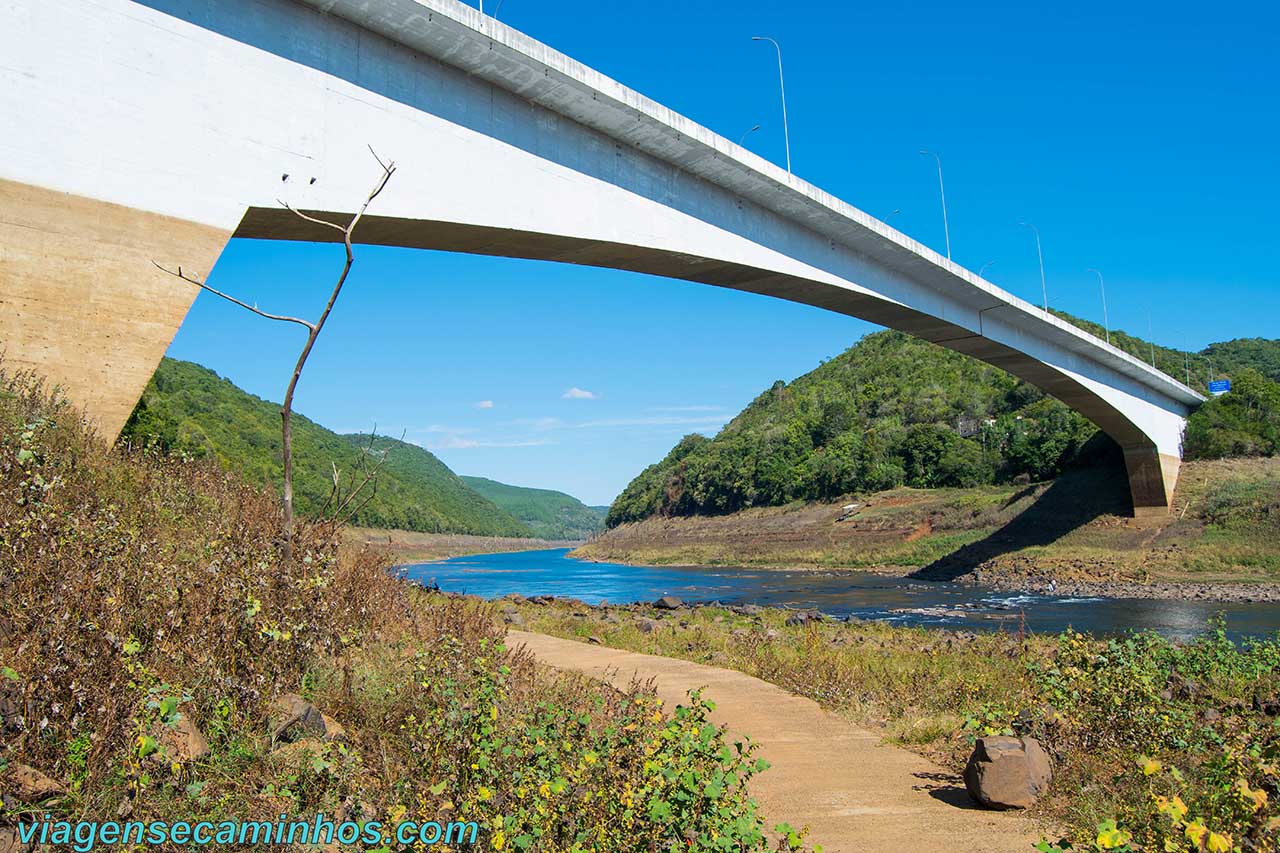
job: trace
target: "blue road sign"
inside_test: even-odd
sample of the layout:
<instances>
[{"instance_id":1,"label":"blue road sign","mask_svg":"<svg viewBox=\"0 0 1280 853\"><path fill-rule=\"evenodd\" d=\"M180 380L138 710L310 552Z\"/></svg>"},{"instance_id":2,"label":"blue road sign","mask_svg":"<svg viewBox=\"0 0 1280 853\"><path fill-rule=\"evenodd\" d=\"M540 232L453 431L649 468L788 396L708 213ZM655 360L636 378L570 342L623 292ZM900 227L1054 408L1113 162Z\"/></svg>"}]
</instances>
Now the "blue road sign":
<instances>
[{"instance_id":1,"label":"blue road sign","mask_svg":"<svg viewBox=\"0 0 1280 853\"><path fill-rule=\"evenodd\" d=\"M1231 385L1230 380L1214 380L1209 383L1208 388L1211 394L1216 395L1221 395L1231 390Z\"/></svg>"}]
</instances>

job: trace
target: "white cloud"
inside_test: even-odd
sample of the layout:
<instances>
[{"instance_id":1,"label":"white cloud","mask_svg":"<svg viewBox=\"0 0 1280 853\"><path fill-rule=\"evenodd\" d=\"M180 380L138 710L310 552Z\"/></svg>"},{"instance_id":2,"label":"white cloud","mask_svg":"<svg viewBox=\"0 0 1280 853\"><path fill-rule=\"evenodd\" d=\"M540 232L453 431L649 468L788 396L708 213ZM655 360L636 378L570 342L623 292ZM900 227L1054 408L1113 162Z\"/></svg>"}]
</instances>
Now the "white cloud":
<instances>
[{"instance_id":1,"label":"white cloud","mask_svg":"<svg viewBox=\"0 0 1280 853\"><path fill-rule=\"evenodd\" d=\"M475 408L480 409L494 409L494 402L491 400L483 400L475 403Z\"/></svg>"},{"instance_id":2,"label":"white cloud","mask_svg":"<svg viewBox=\"0 0 1280 853\"><path fill-rule=\"evenodd\" d=\"M593 392L576 387L571 387L562 394L562 399L569 399L592 400L599 399L599 395Z\"/></svg>"}]
</instances>

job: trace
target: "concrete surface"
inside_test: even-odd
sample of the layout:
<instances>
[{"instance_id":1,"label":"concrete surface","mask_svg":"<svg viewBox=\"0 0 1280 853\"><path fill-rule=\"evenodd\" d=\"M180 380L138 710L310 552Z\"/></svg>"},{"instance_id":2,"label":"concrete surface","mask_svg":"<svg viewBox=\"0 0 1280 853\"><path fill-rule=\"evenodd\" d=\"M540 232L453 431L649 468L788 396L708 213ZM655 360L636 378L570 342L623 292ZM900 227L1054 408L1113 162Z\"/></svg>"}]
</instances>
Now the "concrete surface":
<instances>
[{"instance_id":1,"label":"concrete surface","mask_svg":"<svg viewBox=\"0 0 1280 853\"><path fill-rule=\"evenodd\" d=\"M667 658L633 653L544 635L508 630L508 648L526 647L541 661L556 668L583 672L625 690L634 677L653 680L667 710L687 700L688 690L704 688L704 696L718 704L712 718L738 736L747 735L762 747L760 753L773 766L751 782L751 790L769 827L784 820L796 827L810 826L809 843L822 845L827 853L1029 853L1042 834L1022 813L982 811L971 804L958 774L949 773L915 754L882 743L880 736L821 709L816 703L741 673Z\"/></svg>"},{"instance_id":2,"label":"concrete surface","mask_svg":"<svg viewBox=\"0 0 1280 853\"><path fill-rule=\"evenodd\" d=\"M359 241L598 265L693 280L802 302L896 328L987 361L1037 385L1093 420L1124 447L1137 511L1166 511L1187 413L1202 399L1189 387L997 288L910 238L677 114L455 0L13 0L0 8L0 113L14 117L0 157L0 179L200 225L245 237L331 240L333 235L279 211L278 199L339 218L359 205L377 172L366 146L399 163L400 170L357 235ZM120 422L132 383L84 400L106 425ZM4 345L19 358L42 345L21 327L5 330ZM133 307L120 303L114 324L149 315L150 293L140 289ZM138 327L133 335L162 350L177 326ZM70 354L87 341L68 324L55 349ZM79 377L79 351L63 363L45 359L63 375ZM0 268L0 298L13 291L10 274ZM29 228L20 209L10 222ZM141 358L129 373L149 367Z\"/></svg>"}]
</instances>

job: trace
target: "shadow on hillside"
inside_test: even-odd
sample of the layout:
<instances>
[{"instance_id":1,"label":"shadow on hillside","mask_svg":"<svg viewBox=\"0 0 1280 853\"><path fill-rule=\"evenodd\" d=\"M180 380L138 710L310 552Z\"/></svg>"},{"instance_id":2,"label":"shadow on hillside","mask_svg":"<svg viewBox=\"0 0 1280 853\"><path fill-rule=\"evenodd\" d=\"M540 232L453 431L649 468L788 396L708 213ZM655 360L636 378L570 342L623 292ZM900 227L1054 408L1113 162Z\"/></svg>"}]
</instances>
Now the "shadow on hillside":
<instances>
[{"instance_id":1,"label":"shadow on hillside","mask_svg":"<svg viewBox=\"0 0 1280 853\"><path fill-rule=\"evenodd\" d=\"M963 547L912 573L910 577L934 581L952 581L970 573L987 561L1024 548L1048 545L1102 515L1126 515L1132 510L1126 479L1109 469L1090 469L1066 473L1052 483L1039 498L1005 525L983 539ZM1023 490L1009 499L1011 504L1028 493Z\"/></svg>"}]
</instances>

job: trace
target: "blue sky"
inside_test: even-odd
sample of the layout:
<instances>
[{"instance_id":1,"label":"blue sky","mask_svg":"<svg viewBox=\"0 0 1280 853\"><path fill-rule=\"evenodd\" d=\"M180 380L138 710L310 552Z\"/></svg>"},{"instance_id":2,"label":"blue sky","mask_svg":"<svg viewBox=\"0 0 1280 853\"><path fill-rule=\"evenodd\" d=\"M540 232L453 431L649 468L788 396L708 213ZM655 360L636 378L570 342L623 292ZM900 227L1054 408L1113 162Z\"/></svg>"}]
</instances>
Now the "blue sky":
<instances>
[{"instance_id":1,"label":"blue sky","mask_svg":"<svg viewBox=\"0 0 1280 853\"><path fill-rule=\"evenodd\" d=\"M1280 337L1280 240L1276 237L1280 124L1280 12L1262 2L1193 7L1177 4L831 3L503 0L499 18L732 139L759 123L747 146L781 164L783 149L775 56L751 35L771 35L783 45L794 172L881 219L933 246L944 248L936 170L918 151L932 148L943 160L954 259L1018 295L1040 301L1034 237L1017 223L1031 220L1042 233L1050 305L1101 321L1095 266L1106 274L1111 325L1146 335L1149 310L1156 341L1181 348L1237 337ZM299 388L297 410L340 432L376 428L429 447L457 472L567 491L590 503L608 503L639 470L660 458L686 432L715 430L776 378L793 379L875 328L852 319L763 297L616 271L395 249L365 248ZM261 397L278 400L301 341L295 329L262 321L202 293L170 348L170 355L200 362ZM341 256L337 247L233 240L214 272L212 283L273 311L314 315Z\"/></svg>"}]
</instances>

